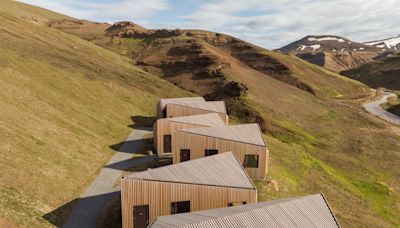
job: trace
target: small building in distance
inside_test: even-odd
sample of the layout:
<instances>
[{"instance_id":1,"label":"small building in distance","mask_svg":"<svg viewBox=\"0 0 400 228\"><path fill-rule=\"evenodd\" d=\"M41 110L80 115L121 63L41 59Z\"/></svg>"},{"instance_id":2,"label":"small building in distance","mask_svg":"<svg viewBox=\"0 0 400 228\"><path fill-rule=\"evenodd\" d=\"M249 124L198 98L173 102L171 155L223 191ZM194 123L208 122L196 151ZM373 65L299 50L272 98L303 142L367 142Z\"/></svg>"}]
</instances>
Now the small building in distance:
<instances>
[{"instance_id":1,"label":"small building in distance","mask_svg":"<svg viewBox=\"0 0 400 228\"><path fill-rule=\"evenodd\" d=\"M196 115L210 113L217 113L225 123L228 123L229 119L224 101L205 101L203 97L188 97L186 98L178 98L162 99L158 102L157 107L157 118L169 118L174 117Z\"/></svg>"},{"instance_id":2,"label":"small building in distance","mask_svg":"<svg viewBox=\"0 0 400 228\"><path fill-rule=\"evenodd\" d=\"M172 134L172 139L173 163L177 163L196 159L229 151L233 152L244 167L249 176L253 179L265 179L268 167L269 152L263 138L261 130L258 124L243 124L239 125L221 126L200 128L182 129L175 130Z\"/></svg>"},{"instance_id":3,"label":"small building in distance","mask_svg":"<svg viewBox=\"0 0 400 228\"><path fill-rule=\"evenodd\" d=\"M325 197L321 194L312 195L285 199L238 206L194 212L176 215L164 216L159 217L148 227L155 228L167 228L171 227L188 228L218 228L245 227L305 227L328 228L336 228L341 227L329 206Z\"/></svg>"},{"instance_id":4,"label":"small building in distance","mask_svg":"<svg viewBox=\"0 0 400 228\"><path fill-rule=\"evenodd\" d=\"M166 153L172 153L172 132L173 132L179 129L183 129L205 127L224 127L225 123L220 117L217 113L211 113L205 114L197 115L158 119L153 127L154 137L154 146L156 150L159 155Z\"/></svg>"},{"instance_id":5,"label":"small building in distance","mask_svg":"<svg viewBox=\"0 0 400 228\"><path fill-rule=\"evenodd\" d=\"M232 152L227 152L222 154L177 164L162 167L142 172L132 174L121 179L121 198L122 224L123 228L139 228L146 227L155 220L159 216L219 208L240 204L257 203L257 190L239 162Z\"/></svg>"}]
</instances>

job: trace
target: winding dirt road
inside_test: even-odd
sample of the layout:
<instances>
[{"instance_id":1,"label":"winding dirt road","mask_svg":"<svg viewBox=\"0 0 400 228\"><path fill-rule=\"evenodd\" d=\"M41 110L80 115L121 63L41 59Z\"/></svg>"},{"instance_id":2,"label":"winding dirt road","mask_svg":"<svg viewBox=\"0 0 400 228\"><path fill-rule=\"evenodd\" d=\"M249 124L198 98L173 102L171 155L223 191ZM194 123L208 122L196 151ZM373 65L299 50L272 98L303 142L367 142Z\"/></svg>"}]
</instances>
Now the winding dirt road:
<instances>
[{"instance_id":1,"label":"winding dirt road","mask_svg":"<svg viewBox=\"0 0 400 228\"><path fill-rule=\"evenodd\" d=\"M392 93L384 92L383 91L383 96L380 98L376 100L369 102L367 102L362 105L366 110L372 114L389 122L398 125L400 125L400 117L387 111L381 107L381 104L383 104L387 102L390 97L397 97L397 95Z\"/></svg>"}]
</instances>

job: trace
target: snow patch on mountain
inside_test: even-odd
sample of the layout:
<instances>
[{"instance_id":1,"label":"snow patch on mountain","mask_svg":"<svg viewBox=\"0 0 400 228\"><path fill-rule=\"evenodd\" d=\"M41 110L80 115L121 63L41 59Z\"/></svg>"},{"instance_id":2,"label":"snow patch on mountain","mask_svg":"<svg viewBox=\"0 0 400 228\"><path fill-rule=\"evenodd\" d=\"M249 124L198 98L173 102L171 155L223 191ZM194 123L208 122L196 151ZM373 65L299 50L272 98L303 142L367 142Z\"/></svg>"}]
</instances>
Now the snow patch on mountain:
<instances>
[{"instance_id":1,"label":"snow patch on mountain","mask_svg":"<svg viewBox=\"0 0 400 228\"><path fill-rule=\"evenodd\" d=\"M346 42L345 40L340 38L334 37L324 37L318 38L314 37L310 37L309 36L308 41L331 41Z\"/></svg>"},{"instance_id":2,"label":"snow patch on mountain","mask_svg":"<svg viewBox=\"0 0 400 228\"><path fill-rule=\"evenodd\" d=\"M400 36L398 37L396 37L380 40L370 42L366 42L365 44L371 46L375 46L381 48L386 47L391 49L392 48L397 49L396 47L399 43L400 45Z\"/></svg>"},{"instance_id":3,"label":"snow patch on mountain","mask_svg":"<svg viewBox=\"0 0 400 228\"><path fill-rule=\"evenodd\" d=\"M297 49L301 51L303 51L307 48L312 48L313 50L314 51L315 51L320 48L321 48L321 45L319 44L316 44L308 46L306 45L300 45Z\"/></svg>"}]
</instances>

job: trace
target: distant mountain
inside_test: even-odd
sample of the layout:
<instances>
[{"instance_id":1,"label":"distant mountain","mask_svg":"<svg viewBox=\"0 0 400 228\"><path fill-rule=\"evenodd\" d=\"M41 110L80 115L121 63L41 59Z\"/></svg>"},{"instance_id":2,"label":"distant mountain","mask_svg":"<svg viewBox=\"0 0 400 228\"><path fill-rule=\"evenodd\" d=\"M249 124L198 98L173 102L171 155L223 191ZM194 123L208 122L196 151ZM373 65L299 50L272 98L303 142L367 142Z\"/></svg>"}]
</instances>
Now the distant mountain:
<instances>
[{"instance_id":1,"label":"distant mountain","mask_svg":"<svg viewBox=\"0 0 400 228\"><path fill-rule=\"evenodd\" d=\"M381 49L382 51L395 50L400 50L400 34L399 36L375 41L365 42L364 44L372 47L376 47Z\"/></svg>"},{"instance_id":2,"label":"distant mountain","mask_svg":"<svg viewBox=\"0 0 400 228\"><path fill-rule=\"evenodd\" d=\"M346 38L338 36L328 35L320 35L318 36L307 36L299 40L289 44L277 50L281 52L293 54L305 53L320 52L336 53L349 52L356 52L360 51L365 52L378 52L382 50L379 48L361 43L354 42Z\"/></svg>"},{"instance_id":3,"label":"distant mountain","mask_svg":"<svg viewBox=\"0 0 400 228\"><path fill-rule=\"evenodd\" d=\"M357 67L364 64L371 62L378 54L382 52L382 49L377 47L355 42L343 37L330 35L321 35L319 36L307 36L299 40L289 44L277 50L277 51L295 55L309 62L326 68L334 72L339 72Z\"/></svg>"},{"instance_id":4,"label":"distant mountain","mask_svg":"<svg viewBox=\"0 0 400 228\"><path fill-rule=\"evenodd\" d=\"M257 122L263 127L270 152L271 162L268 179L279 182L279 191L271 190L267 181L256 181L260 201L280 198L289 195L323 192L330 201L333 211L343 227L398 227L400 188L398 184L400 156L400 136L383 122L365 112L358 105L348 101L369 95L370 89L363 84L331 72L293 56L267 50L230 36L213 32L193 30L149 30L127 21L112 25L78 20L11 0L0 0L0 147L0 226L23 227L35 228L60 227L79 197L113 153L112 148L133 129L146 123L154 115L156 100L163 97L179 97L193 95L203 95L210 99L225 99L234 123ZM118 211L110 201L102 212L118 224ZM142 163L125 171L141 170L151 164ZM148 156L139 155L123 162L135 162ZM151 142L146 139L143 152L151 148ZM101 195L86 199L90 201L109 196Z\"/></svg>"}]
</instances>

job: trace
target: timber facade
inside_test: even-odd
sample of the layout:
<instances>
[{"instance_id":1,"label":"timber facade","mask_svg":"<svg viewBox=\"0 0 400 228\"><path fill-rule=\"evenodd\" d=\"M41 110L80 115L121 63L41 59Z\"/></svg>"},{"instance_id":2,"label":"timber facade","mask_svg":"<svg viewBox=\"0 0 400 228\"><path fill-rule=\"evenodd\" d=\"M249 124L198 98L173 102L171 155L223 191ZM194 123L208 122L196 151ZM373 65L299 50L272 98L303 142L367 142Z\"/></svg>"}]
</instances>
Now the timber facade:
<instances>
[{"instance_id":1,"label":"timber facade","mask_svg":"<svg viewBox=\"0 0 400 228\"><path fill-rule=\"evenodd\" d=\"M222 127L195 128L189 129L180 129L173 132L172 137L173 142L172 146L173 156L173 163L178 163L213 155L223 153L227 151L232 151L243 166L248 174L253 179L265 179L268 167L269 152L263 139L261 131L258 124L245 124L241 125L234 125Z\"/></svg>"},{"instance_id":2,"label":"timber facade","mask_svg":"<svg viewBox=\"0 0 400 228\"><path fill-rule=\"evenodd\" d=\"M121 194L122 224L124 228L139 228L146 227L154 221L159 216L226 207L230 206L248 204L257 202L257 191L252 182L237 159L231 151L226 153L195 160L183 163L171 165L147 171L135 173L121 179Z\"/></svg>"},{"instance_id":3,"label":"timber facade","mask_svg":"<svg viewBox=\"0 0 400 228\"><path fill-rule=\"evenodd\" d=\"M188 116L169 118L163 118L157 120L153 127L154 136L153 140L155 149L159 155L166 153L172 153L172 133L180 129L184 129L204 127L210 127L217 126L224 127L225 124L217 113L210 113L207 114Z\"/></svg>"}]
</instances>

